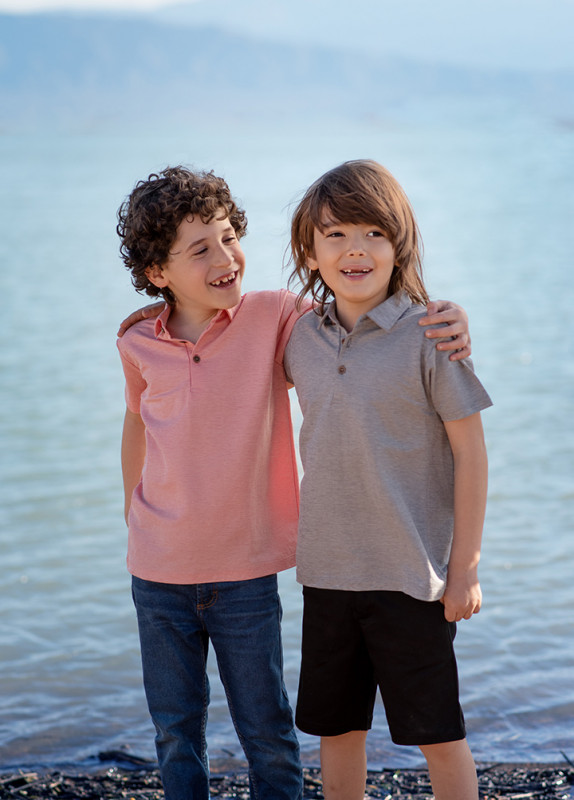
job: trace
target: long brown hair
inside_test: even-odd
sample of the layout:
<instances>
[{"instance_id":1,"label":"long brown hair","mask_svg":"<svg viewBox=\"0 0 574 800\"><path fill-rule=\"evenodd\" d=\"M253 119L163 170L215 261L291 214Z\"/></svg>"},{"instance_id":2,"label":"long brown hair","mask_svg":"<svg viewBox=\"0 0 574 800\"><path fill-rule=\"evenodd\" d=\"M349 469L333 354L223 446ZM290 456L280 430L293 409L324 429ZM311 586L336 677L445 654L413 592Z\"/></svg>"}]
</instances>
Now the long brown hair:
<instances>
[{"instance_id":1,"label":"long brown hair","mask_svg":"<svg viewBox=\"0 0 574 800\"><path fill-rule=\"evenodd\" d=\"M306 260L314 255L314 229L323 231L325 217L334 222L356 224L373 224L383 230L393 246L395 253L395 265L389 286L389 296L403 289L415 303L425 305L429 299L423 280L420 234L412 207L403 189L390 172L374 160L354 160L346 162L324 174L308 188L293 215L291 229L291 262L294 266L289 278L289 286L299 281L303 287L299 294L300 301L310 293L317 305L317 309L321 314L334 293L324 282L319 271L310 269Z\"/></svg>"}]
</instances>

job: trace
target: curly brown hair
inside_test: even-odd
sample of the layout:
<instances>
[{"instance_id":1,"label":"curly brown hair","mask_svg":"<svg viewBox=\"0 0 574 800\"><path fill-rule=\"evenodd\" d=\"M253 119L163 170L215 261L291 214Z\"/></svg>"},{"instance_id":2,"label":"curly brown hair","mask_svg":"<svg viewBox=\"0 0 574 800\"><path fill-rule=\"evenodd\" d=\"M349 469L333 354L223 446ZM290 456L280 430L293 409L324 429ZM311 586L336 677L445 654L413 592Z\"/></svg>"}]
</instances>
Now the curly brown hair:
<instances>
[{"instance_id":1,"label":"curly brown hair","mask_svg":"<svg viewBox=\"0 0 574 800\"><path fill-rule=\"evenodd\" d=\"M239 239L245 235L247 230L247 219L244 211L235 203L225 179L215 176L213 172L194 172L182 166L168 167L157 174L150 174L147 180L139 181L118 210L118 223L116 229L121 240L120 253L125 266L131 273L131 279L135 289L151 296L162 296L170 304L175 304L175 298L169 288L158 288L146 276L147 268L164 265L169 256L171 247L176 238L179 225L185 218L198 216L205 223L209 223L220 212L227 216Z\"/></svg>"},{"instance_id":2,"label":"curly brown hair","mask_svg":"<svg viewBox=\"0 0 574 800\"><path fill-rule=\"evenodd\" d=\"M299 282L303 287L299 295L300 302L309 292L316 304L316 313L323 313L327 303L333 296L333 292L323 280L319 270L311 270L307 263L308 257L314 258L314 228L323 231L325 216L338 223L371 224L381 227L395 249L395 264L388 291L389 296L403 289L415 303L426 304L429 300L423 281L420 235L413 210L403 189L389 171L373 160L348 161L329 171L312 184L299 203L293 215L291 229L291 262L294 266L289 278L289 285Z\"/></svg>"}]
</instances>

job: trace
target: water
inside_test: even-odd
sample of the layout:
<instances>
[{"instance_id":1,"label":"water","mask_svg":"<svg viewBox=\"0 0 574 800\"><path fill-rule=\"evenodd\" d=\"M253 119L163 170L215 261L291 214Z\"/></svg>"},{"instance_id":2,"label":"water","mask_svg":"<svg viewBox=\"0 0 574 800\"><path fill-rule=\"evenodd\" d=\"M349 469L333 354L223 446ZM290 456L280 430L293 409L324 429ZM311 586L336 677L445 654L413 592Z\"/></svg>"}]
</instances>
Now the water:
<instances>
[{"instance_id":1,"label":"water","mask_svg":"<svg viewBox=\"0 0 574 800\"><path fill-rule=\"evenodd\" d=\"M247 289L284 286L281 262L286 245L290 203L319 173L347 158L370 156L382 161L399 177L414 203L425 242L427 279L432 295L459 300L470 313L476 367L496 405L484 414L490 457L490 493L481 576L485 599L481 614L458 628L457 647L470 743L477 760L559 762L563 752L574 759L574 558L571 545L574 517L574 461L571 423L574 407L572 291L574 131L550 119L498 113L487 118L403 114L403 118L261 130L234 122L232 133L205 129L147 136L129 134L0 136L0 259L4 288L0 356L0 564L0 690L0 767L88 762L102 750L126 746L138 755L153 757L153 735L142 692L137 636L126 570L119 450L123 410L123 380L114 340L118 322L141 301L118 259L114 211L137 179L169 163L192 163L225 174L249 215ZM287 684L292 699L296 694L301 600L292 571L281 575ZM419 765L419 751L391 745L380 705L369 740L370 767ZM212 660L213 697L209 729L211 755L240 755ZM317 741L301 736L305 763L317 763Z\"/></svg>"}]
</instances>

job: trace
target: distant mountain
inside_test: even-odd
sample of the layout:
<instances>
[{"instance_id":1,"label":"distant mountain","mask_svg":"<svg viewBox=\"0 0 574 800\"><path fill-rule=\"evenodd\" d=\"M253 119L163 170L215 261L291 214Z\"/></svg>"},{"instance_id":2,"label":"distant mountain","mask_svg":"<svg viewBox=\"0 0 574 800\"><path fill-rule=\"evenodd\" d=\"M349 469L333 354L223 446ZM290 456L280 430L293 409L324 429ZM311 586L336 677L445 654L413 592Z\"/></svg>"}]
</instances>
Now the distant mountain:
<instances>
[{"instance_id":1,"label":"distant mountain","mask_svg":"<svg viewBox=\"0 0 574 800\"><path fill-rule=\"evenodd\" d=\"M569 0L410 0L267 0L188 0L157 10L157 17L172 22L196 26L214 26L221 30L273 41L325 46L353 51L359 56L395 57L485 69L509 69L551 71L561 69L574 70L574 49L571 44L574 27L574 3Z\"/></svg>"},{"instance_id":2,"label":"distant mountain","mask_svg":"<svg viewBox=\"0 0 574 800\"><path fill-rule=\"evenodd\" d=\"M191 121L215 116L246 115L294 117L298 115L386 115L404 103L431 102L434 97L462 104L470 97L502 102L543 105L549 102L567 117L574 106L571 75L544 75L453 67L374 55L360 57L346 49L272 42L213 28L189 27L144 16L60 14L0 15L0 130L46 127L61 129L131 123L153 128L171 121Z\"/></svg>"}]
</instances>

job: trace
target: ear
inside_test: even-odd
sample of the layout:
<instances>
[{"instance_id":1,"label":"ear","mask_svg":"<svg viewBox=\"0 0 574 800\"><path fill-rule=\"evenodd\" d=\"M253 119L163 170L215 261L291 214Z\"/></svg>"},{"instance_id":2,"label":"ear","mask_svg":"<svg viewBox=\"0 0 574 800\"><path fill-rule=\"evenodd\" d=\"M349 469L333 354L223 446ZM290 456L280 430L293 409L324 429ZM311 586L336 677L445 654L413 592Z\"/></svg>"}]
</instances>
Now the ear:
<instances>
[{"instance_id":1,"label":"ear","mask_svg":"<svg viewBox=\"0 0 574 800\"><path fill-rule=\"evenodd\" d=\"M167 286L168 282L167 278L165 277L161 268L156 263L151 266L146 268L145 272L146 276L150 282L158 288L164 288Z\"/></svg>"},{"instance_id":2,"label":"ear","mask_svg":"<svg viewBox=\"0 0 574 800\"><path fill-rule=\"evenodd\" d=\"M311 256L307 256L306 261L306 266L310 269L308 270L314 271L318 270L318 264L316 260L312 257Z\"/></svg>"}]
</instances>

